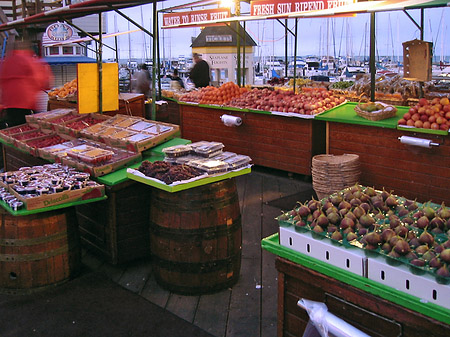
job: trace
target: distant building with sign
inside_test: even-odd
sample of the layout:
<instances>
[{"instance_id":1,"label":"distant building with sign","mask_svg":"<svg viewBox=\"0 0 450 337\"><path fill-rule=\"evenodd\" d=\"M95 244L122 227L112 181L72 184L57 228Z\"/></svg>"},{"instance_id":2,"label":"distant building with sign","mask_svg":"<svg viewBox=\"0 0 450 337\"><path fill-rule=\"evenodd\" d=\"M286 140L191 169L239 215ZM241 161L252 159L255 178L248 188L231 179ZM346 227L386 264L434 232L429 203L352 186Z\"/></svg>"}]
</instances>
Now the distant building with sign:
<instances>
[{"instance_id":1,"label":"distant building with sign","mask_svg":"<svg viewBox=\"0 0 450 337\"><path fill-rule=\"evenodd\" d=\"M55 79L54 86L60 86L76 77L76 68L78 63L92 63L97 61L95 59L87 57L87 47L81 43L75 43L80 40L80 38L77 32L68 24L60 22L56 22L48 26L42 37L42 44L44 60L51 66Z\"/></svg>"},{"instance_id":2,"label":"distant building with sign","mask_svg":"<svg viewBox=\"0 0 450 337\"><path fill-rule=\"evenodd\" d=\"M227 82L237 82L237 44L236 23L231 23L232 29L228 26L219 26L205 27L193 42L191 46L192 52L201 54L203 59L209 63L211 71L211 81L213 85L220 85ZM241 25L239 30L243 36L245 32L245 39L240 37L241 62L240 67L245 70L241 74L245 73L245 84L253 84L254 78L254 48L256 45L255 41L246 33ZM244 47L245 49L245 63L244 60Z\"/></svg>"}]
</instances>

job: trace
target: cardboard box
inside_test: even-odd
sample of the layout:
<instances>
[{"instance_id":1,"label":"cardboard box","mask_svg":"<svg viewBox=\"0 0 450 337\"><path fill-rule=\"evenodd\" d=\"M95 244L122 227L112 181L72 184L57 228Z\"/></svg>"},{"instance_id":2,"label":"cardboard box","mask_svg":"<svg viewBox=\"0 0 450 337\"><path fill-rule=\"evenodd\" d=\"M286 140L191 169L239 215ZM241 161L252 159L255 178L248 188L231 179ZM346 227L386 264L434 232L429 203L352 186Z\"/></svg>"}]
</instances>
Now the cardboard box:
<instances>
[{"instance_id":1,"label":"cardboard box","mask_svg":"<svg viewBox=\"0 0 450 337\"><path fill-rule=\"evenodd\" d=\"M33 147L29 145L29 143L38 140L43 139L54 136L58 136L66 140L67 141L74 139L73 138L67 135L58 135L55 133L50 132L47 136L40 137L28 140L23 142L18 140L15 144L16 147L22 150L27 152L33 156L38 157L39 155L39 148Z\"/></svg>"},{"instance_id":2,"label":"cardboard box","mask_svg":"<svg viewBox=\"0 0 450 337\"><path fill-rule=\"evenodd\" d=\"M53 124L53 128L56 132L66 134L72 137L77 138L81 136L81 133L82 129L80 130L76 130L67 126L67 124L69 124L73 122L82 120L86 118L93 118L102 121L104 121L110 118L110 116L108 116L96 113L90 113L92 114L80 115L79 114L79 118L60 124Z\"/></svg>"},{"instance_id":3,"label":"cardboard box","mask_svg":"<svg viewBox=\"0 0 450 337\"><path fill-rule=\"evenodd\" d=\"M415 40L409 41L402 43L403 47L404 78L408 80L417 81L430 81L432 77L432 43L416 39Z\"/></svg>"},{"instance_id":4,"label":"cardboard box","mask_svg":"<svg viewBox=\"0 0 450 337\"><path fill-rule=\"evenodd\" d=\"M54 109L46 112L42 112L37 114L26 115L25 118L28 123L34 123L38 124L43 121L50 118L55 118L55 117L64 115L68 113L72 113L77 111L73 109L61 108L59 109Z\"/></svg>"},{"instance_id":5,"label":"cardboard box","mask_svg":"<svg viewBox=\"0 0 450 337\"><path fill-rule=\"evenodd\" d=\"M375 281L403 292L417 297L425 301L439 305L448 309L450 309L450 285L446 285L437 283L434 277L428 273L421 275L416 275L411 272L407 266L403 264L395 266L392 266L386 263L384 259L380 257L374 258L370 257L367 264L368 278Z\"/></svg>"},{"instance_id":6,"label":"cardboard box","mask_svg":"<svg viewBox=\"0 0 450 337\"><path fill-rule=\"evenodd\" d=\"M64 165L70 166L75 168L80 171L88 173L93 177L97 177L102 176L115 171L121 168L140 162L142 159L141 153L133 153L133 154L122 159L118 160L114 160L114 156L112 160L100 165L91 165L87 163L71 158L67 156L59 157L60 162Z\"/></svg>"},{"instance_id":7,"label":"cardboard box","mask_svg":"<svg viewBox=\"0 0 450 337\"><path fill-rule=\"evenodd\" d=\"M310 231L299 233L301 232L296 232L293 226L289 227L279 227L279 233L280 245L284 246L327 263L351 272L363 277L366 277L366 267L367 259L363 251L357 248L347 248L343 246L332 244L331 241L325 238L322 240L313 238Z\"/></svg>"},{"instance_id":8,"label":"cardboard box","mask_svg":"<svg viewBox=\"0 0 450 337\"><path fill-rule=\"evenodd\" d=\"M73 190L69 190L58 193L44 195L33 198L24 198L10 187L10 192L23 202L27 210L33 210L66 203L102 197L105 193L104 185L99 185L92 187L87 187L80 189Z\"/></svg>"},{"instance_id":9,"label":"cardboard box","mask_svg":"<svg viewBox=\"0 0 450 337\"><path fill-rule=\"evenodd\" d=\"M15 144L15 138L12 136L22 133L27 132L38 131L39 127L35 124L25 123L27 124L24 124L5 129L1 130L0 131L0 138L4 140L4 142L8 144L13 145ZM24 131L21 129L24 128L28 129L29 127L33 128L32 130Z\"/></svg>"}]
</instances>

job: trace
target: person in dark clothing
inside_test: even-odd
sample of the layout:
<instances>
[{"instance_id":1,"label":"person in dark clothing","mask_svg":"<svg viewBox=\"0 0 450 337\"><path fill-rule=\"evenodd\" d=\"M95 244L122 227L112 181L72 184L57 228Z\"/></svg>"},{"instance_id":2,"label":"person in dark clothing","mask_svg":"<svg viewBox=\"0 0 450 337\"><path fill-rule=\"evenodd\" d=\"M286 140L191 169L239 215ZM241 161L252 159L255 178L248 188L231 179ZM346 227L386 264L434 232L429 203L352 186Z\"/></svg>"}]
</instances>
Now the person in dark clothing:
<instances>
[{"instance_id":1,"label":"person in dark clothing","mask_svg":"<svg viewBox=\"0 0 450 337\"><path fill-rule=\"evenodd\" d=\"M195 64L191 71L189 76L190 78L194 83L197 88L204 87L208 86L210 82L210 68L207 62L201 58L199 54L195 53L193 55L193 59L195 63Z\"/></svg>"},{"instance_id":2,"label":"person in dark clothing","mask_svg":"<svg viewBox=\"0 0 450 337\"><path fill-rule=\"evenodd\" d=\"M171 88L175 89L179 89L177 87L185 88L183 80L179 77L177 69L174 69L173 74L174 75L168 76L172 79Z\"/></svg>"}]
</instances>

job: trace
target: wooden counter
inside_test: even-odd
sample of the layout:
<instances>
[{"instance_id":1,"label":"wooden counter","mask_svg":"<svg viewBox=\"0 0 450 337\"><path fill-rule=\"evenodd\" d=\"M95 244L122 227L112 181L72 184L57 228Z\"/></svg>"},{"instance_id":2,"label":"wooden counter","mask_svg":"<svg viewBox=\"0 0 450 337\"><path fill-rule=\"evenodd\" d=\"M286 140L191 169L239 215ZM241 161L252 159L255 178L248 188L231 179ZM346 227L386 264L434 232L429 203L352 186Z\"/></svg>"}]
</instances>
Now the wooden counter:
<instances>
[{"instance_id":1,"label":"wooden counter","mask_svg":"<svg viewBox=\"0 0 450 337\"><path fill-rule=\"evenodd\" d=\"M373 337L388 337L400 336L417 337L430 336L441 337L450 336L450 325L438 321L352 286L288 260L279 256L276 261L276 266L278 274L278 337L287 336L302 336L309 319L307 312L296 305L297 301L302 298L325 303L329 311L357 328Z\"/></svg>"},{"instance_id":2,"label":"wooden counter","mask_svg":"<svg viewBox=\"0 0 450 337\"><path fill-rule=\"evenodd\" d=\"M133 115L131 116L141 117L145 118L145 97L143 94L129 93L119 93L119 110L115 111L107 111L102 113L112 116L116 114ZM77 109L77 102L71 102L51 99L48 102L48 110L51 110L59 108L66 108Z\"/></svg>"},{"instance_id":3,"label":"wooden counter","mask_svg":"<svg viewBox=\"0 0 450 337\"><path fill-rule=\"evenodd\" d=\"M313 156L325 152L325 123L311 119L304 119L273 115L269 113L243 112L239 110L226 109L180 104L180 108L182 137L194 141L206 140L222 142L225 146L225 150L250 156L254 164L306 175L311 175L311 161ZM223 114L227 114L241 117L243 122L240 127L228 127L223 124L220 118Z\"/></svg>"},{"instance_id":4,"label":"wooden counter","mask_svg":"<svg viewBox=\"0 0 450 337\"><path fill-rule=\"evenodd\" d=\"M407 111L409 107L400 107L396 117L376 122L365 120L354 113L354 103L350 103L335 109L318 117L319 120L327 121L327 153L338 155L346 153L359 154L361 166L361 174L360 183L380 189L384 188L389 191L393 190L395 194L423 202L431 200L439 204L443 202L450 206L450 137L446 135L418 132L417 133L404 130L397 130L397 120ZM436 143L441 144L437 147L425 148L403 144L397 139L401 136L409 136L431 140Z\"/></svg>"}]
</instances>

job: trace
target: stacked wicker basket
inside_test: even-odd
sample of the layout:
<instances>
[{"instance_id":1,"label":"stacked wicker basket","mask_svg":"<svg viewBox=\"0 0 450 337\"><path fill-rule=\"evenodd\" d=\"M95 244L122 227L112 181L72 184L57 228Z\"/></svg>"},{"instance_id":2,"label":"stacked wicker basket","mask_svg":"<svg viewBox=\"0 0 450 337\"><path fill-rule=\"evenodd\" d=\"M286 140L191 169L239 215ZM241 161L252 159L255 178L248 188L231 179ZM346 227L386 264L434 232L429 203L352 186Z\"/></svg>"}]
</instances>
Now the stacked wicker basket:
<instances>
[{"instance_id":1,"label":"stacked wicker basket","mask_svg":"<svg viewBox=\"0 0 450 337\"><path fill-rule=\"evenodd\" d=\"M355 184L359 181L360 173L360 169L359 156L354 154L346 154L342 155L317 155L312 158L312 175L313 187L318 197L321 199L335 192Z\"/></svg>"}]
</instances>

